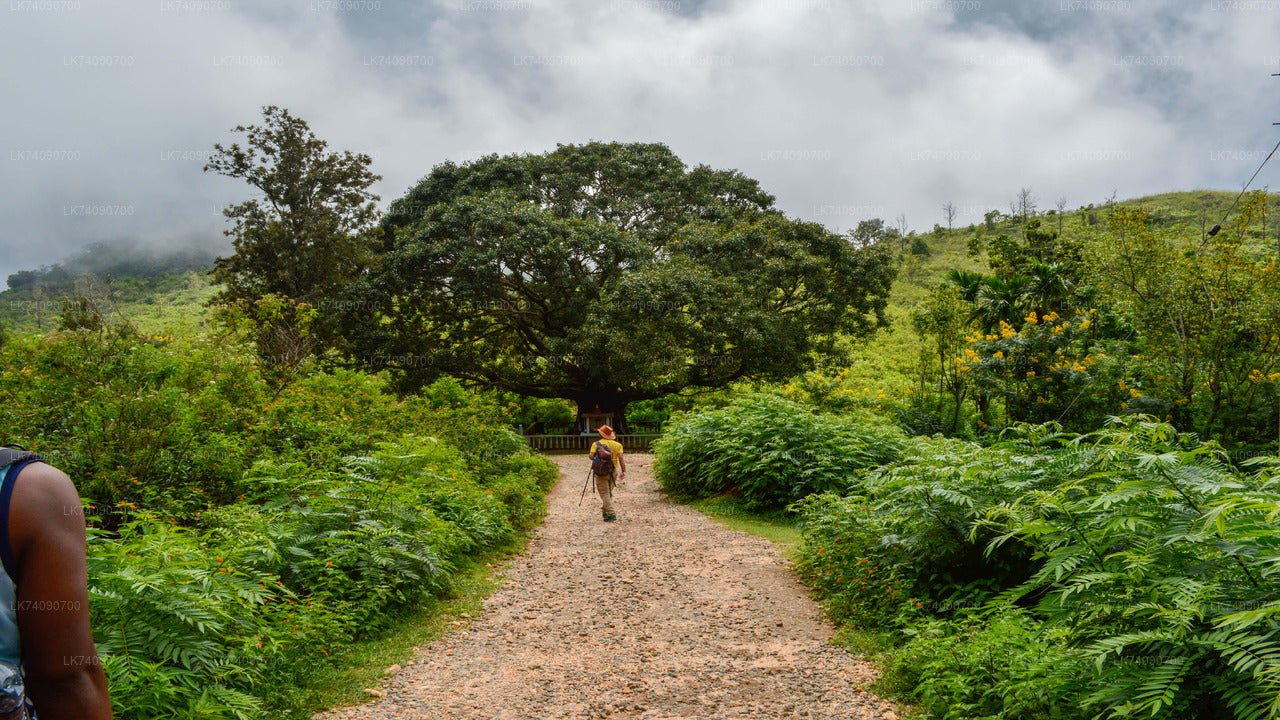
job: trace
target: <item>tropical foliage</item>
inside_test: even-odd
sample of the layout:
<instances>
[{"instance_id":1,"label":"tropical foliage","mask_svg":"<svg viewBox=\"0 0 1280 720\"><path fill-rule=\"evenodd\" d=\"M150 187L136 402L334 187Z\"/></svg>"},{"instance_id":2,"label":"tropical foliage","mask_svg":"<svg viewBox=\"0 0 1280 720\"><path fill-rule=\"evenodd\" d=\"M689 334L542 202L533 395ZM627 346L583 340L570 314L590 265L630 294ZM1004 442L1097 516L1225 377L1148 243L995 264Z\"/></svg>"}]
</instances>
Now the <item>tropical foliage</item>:
<instances>
[{"instance_id":1,"label":"tropical foliage","mask_svg":"<svg viewBox=\"0 0 1280 720\"><path fill-rule=\"evenodd\" d=\"M992 448L957 440L916 438L900 461L865 473L846 493L816 496L799 505L807 541L800 567L829 599L834 613L870 627L911 628L891 665L891 685L923 703L931 717L1044 717L1023 707L1031 686L1058 698L1072 697L1092 717L1280 717L1280 548L1273 522L1280 517L1280 484L1274 463L1238 470L1219 447L1145 416L1134 416L1087 435L1064 434L1050 424L1009 433ZM995 671L955 659L997 645L1018 660ZM973 688L976 675L995 683L994 691L976 699Z\"/></svg>"},{"instance_id":2,"label":"tropical foliage","mask_svg":"<svg viewBox=\"0 0 1280 720\"><path fill-rule=\"evenodd\" d=\"M672 420L654 450L658 457L655 467L656 480L671 492L695 499L728 492L739 495L750 509L775 509L814 493L845 490L851 476L858 470L881 465L897 457L901 435L891 427L864 425L833 415L816 415L803 407L777 397L759 396L744 398L727 407Z\"/></svg>"},{"instance_id":3,"label":"tropical foliage","mask_svg":"<svg viewBox=\"0 0 1280 720\"><path fill-rule=\"evenodd\" d=\"M144 339L126 326L107 326L18 338L0 350L0 386L9 400L0 433L41 453L78 481L91 529L89 548L93 625L118 718L257 718L299 715L307 677L355 640L377 633L425 598L448 595L455 574L470 558L499 546L540 519L544 494L557 475L551 462L536 456L502 422L503 410L447 384L403 400L387 394L386 378L350 371L309 375L274 391L258 373L252 348L206 339Z\"/></svg>"},{"instance_id":4,"label":"tropical foliage","mask_svg":"<svg viewBox=\"0 0 1280 720\"><path fill-rule=\"evenodd\" d=\"M1057 421L1078 432L1096 427L1109 415L1148 413L1228 443L1255 446L1274 441L1278 431L1277 394L1280 378L1280 307L1274 250L1257 247L1255 226L1265 221L1265 195L1247 196L1226 230L1196 240L1187 226L1168 223L1138 208L1113 206L1089 228L1065 237L1032 218L1021 227L1021 236L1001 234L983 243L993 274L955 270L915 307L915 330L925 344L918 366L921 407L930 407L937 422L923 426L965 436L967 415L978 432L1009 423ZM971 414L962 406L967 398L973 401Z\"/></svg>"}]
</instances>

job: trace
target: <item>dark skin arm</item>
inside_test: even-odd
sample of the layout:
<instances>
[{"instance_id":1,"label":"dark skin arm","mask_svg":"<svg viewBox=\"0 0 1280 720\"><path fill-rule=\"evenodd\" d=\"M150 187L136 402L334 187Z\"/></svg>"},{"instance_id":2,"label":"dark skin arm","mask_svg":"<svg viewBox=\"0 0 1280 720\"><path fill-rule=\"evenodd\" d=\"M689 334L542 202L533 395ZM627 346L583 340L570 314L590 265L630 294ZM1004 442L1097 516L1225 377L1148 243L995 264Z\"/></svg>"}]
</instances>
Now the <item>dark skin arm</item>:
<instances>
[{"instance_id":1,"label":"dark skin arm","mask_svg":"<svg viewBox=\"0 0 1280 720\"><path fill-rule=\"evenodd\" d=\"M10 539L17 567L18 617L27 690L41 720L111 720L112 714L106 679L96 654L89 622L85 524L80 499L70 479L64 473L42 462L25 466L16 481L10 506Z\"/></svg>"}]
</instances>

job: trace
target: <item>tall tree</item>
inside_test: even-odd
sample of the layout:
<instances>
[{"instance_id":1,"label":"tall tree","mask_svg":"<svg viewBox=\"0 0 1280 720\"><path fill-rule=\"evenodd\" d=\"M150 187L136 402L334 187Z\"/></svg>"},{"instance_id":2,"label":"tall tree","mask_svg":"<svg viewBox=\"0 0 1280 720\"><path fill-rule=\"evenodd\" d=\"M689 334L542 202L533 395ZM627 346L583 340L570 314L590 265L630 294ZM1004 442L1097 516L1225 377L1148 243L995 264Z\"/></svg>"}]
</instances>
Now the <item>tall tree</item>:
<instances>
[{"instance_id":1,"label":"tall tree","mask_svg":"<svg viewBox=\"0 0 1280 720\"><path fill-rule=\"evenodd\" d=\"M884 311L894 269L884 242L860 247L818 225L784 218L757 182L734 171L686 167L665 145L592 143L564 146L543 155L489 156L464 165L443 163L391 207L383 226L383 249L378 268L360 283L353 298L359 307L376 310L375 318L352 319L352 334L362 362L394 367L406 391L447 373L476 386L576 401L580 412L611 412L624 428L627 404L696 386L715 387L743 378L783 378L814 366L817 352L835 352L837 335L864 335L885 324Z\"/></svg>"},{"instance_id":2,"label":"tall tree","mask_svg":"<svg viewBox=\"0 0 1280 720\"><path fill-rule=\"evenodd\" d=\"M262 126L237 126L233 131L246 134L245 144L214 145L215 152L203 170L243 180L263 195L227 207L223 213L234 225L225 233L233 239L234 255L217 259L212 275L225 286L212 303L242 307L246 317L266 317L255 306L269 296L284 303L285 312L271 314L270 327L260 326L259 351L267 356L277 355L279 339L292 345L299 337L287 329L299 312L288 310L289 305L302 311L322 309L326 302L339 297L351 280L367 269L373 258L371 231L376 227L378 198L369 189L381 177L371 172L369 155L327 152L327 143L314 135L306 122L279 107L264 107ZM318 312L309 330L314 337L331 343L336 337L338 312Z\"/></svg>"},{"instance_id":3,"label":"tall tree","mask_svg":"<svg viewBox=\"0 0 1280 720\"><path fill-rule=\"evenodd\" d=\"M916 307L912 317L914 328L921 339L919 368L922 396L923 398L927 380L936 379L938 391L938 413L940 417L944 410L944 398L950 394L952 415L950 426L952 432L959 431L961 410L969 384L965 374L966 366L963 351L966 347L966 332L969 328L970 306L963 297L963 289L945 283L939 285Z\"/></svg>"},{"instance_id":4,"label":"tall tree","mask_svg":"<svg viewBox=\"0 0 1280 720\"><path fill-rule=\"evenodd\" d=\"M879 218L860 221L854 229L849 232L849 237L856 247L860 248L869 247L876 244L889 237L891 233L896 237L896 231L892 228L886 228L883 220Z\"/></svg>"}]
</instances>

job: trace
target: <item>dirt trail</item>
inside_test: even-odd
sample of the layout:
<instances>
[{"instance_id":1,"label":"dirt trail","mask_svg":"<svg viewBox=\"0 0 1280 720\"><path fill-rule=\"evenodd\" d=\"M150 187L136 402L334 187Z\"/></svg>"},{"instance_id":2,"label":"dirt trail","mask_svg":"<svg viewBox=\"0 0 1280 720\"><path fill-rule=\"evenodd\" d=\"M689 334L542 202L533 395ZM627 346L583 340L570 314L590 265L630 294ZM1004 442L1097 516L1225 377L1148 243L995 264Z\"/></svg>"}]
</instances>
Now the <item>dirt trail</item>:
<instances>
[{"instance_id":1,"label":"dirt trail","mask_svg":"<svg viewBox=\"0 0 1280 720\"><path fill-rule=\"evenodd\" d=\"M535 541L504 569L505 584L485 602L485 611L468 625L422 649L422 654L384 685L386 696L365 705L323 713L325 720L441 718L528 719L563 718L631 718L647 720L769 718L897 718L891 705L859 688L874 678L874 667L827 642L832 630L776 548L767 540L732 531L663 497L651 478L649 455L629 456L629 480L614 493L619 522L602 523L598 500L591 493L578 508L587 463L581 456L557 458L562 478L551 494L549 514Z\"/></svg>"}]
</instances>

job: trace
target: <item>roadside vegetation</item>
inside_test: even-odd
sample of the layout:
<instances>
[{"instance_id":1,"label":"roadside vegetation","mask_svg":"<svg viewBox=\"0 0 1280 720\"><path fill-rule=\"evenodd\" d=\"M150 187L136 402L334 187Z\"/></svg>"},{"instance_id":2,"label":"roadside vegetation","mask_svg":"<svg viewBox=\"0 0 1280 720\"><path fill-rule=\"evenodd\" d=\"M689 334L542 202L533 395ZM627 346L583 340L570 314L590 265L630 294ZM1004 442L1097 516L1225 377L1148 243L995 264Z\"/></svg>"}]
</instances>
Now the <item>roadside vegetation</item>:
<instances>
[{"instance_id":1,"label":"roadside vegetation","mask_svg":"<svg viewBox=\"0 0 1280 720\"><path fill-rule=\"evenodd\" d=\"M708 399L670 421L655 462L657 477L672 494L718 513L790 520L804 537L793 553L797 571L817 591L850 647L877 657L885 671L875 690L905 701L926 718L1280 718L1280 466L1275 457L1277 378L1275 255L1259 228L1271 198L1248 196L1217 237L1204 236L1161 203L1108 204L1073 218L1059 236L1053 216L965 231L972 256L987 261L985 270L923 269L916 274L913 306L892 303L888 314L913 321L873 340L852 365L811 372L784 384L746 386Z\"/></svg>"},{"instance_id":2,"label":"roadside vegetation","mask_svg":"<svg viewBox=\"0 0 1280 720\"><path fill-rule=\"evenodd\" d=\"M261 376L252 347L209 337L146 338L127 325L108 323L12 339L0 351L0 385L7 400L0 435L39 452L78 481L91 531L89 549L93 623L118 718L227 718L306 717L318 707L313 689L369 640L415 616L417 607L449 599L474 580L473 561L511 544L542 517L544 494L558 475L552 463L532 453L505 424L501 409L447 382L405 399L388 393L386 377L351 371L308 374L287 387L271 388Z\"/></svg>"}]
</instances>

